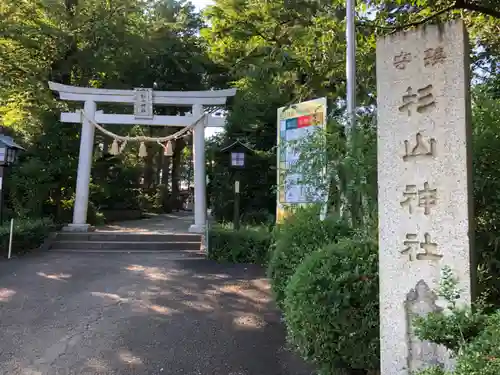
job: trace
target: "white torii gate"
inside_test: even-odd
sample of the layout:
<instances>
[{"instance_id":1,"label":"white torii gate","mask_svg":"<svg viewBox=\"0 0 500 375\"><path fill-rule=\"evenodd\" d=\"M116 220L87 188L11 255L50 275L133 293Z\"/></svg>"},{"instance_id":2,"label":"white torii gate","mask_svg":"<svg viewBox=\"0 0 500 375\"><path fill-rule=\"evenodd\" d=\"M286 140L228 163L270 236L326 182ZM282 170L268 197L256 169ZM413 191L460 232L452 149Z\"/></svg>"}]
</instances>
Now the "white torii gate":
<instances>
[{"instance_id":1,"label":"white torii gate","mask_svg":"<svg viewBox=\"0 0 500 375\"><path fill-rule=\"evenodd\" d=\"M82 127L76 185L76 195L72 222L64 230L88 232L90 226L87 222L87 215L90 177L93 154L94 132L94 126L90 121L100 124L142 125L157 126L189 126L205 112L203 106L225 105L228 97L236 95L236 89L205 91L154 91L148 88L142 88L131 90L117 90L86 88L64 85L53 82L49 82L50 89L58 92L61 100L84 102L84 116L79 112L66 112L61 114L61 121L71 123L82 123ZM204 127L223 127L226 119L209 116L205 116L204 120L198 122L194 128L193 141L194 173L194 223L189 230L198 233L204 233L206 222L205 132ZM192 108L191 116L158 116L153 114L153 105L187 106ZM122 103L126 105L134 105L134 115L120 114L105 114L101 111L97 111L96 104L100 102L105 103Z\"/></svg>"}]
</instances>

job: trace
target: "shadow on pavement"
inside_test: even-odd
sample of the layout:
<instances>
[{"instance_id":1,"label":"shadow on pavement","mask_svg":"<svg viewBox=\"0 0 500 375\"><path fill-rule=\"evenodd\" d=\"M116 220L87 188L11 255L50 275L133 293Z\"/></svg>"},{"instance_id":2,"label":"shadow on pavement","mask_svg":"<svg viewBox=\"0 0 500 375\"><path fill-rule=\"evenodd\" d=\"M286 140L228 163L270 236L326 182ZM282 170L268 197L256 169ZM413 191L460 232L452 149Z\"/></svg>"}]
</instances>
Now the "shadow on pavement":
<instances>
[{"instance_id":1,"label":"shadow on pavement","mask_svg":"<svg viewBox=\"0 0 500 375\"><path fill-rule=\"evenodd\" d=\"M260 267L247 265L222 265L207 260L172 261L162 254L105 254L65 255L48 254L44 256L31 257L24 262L16 259L5 273L5 263L0 264L0 331L4 337L0 342L0 372L11 375L102 374L270 375L309 375L313 373L310 367L285 348L285 334L278 311L274 308L269 285Z\"/></svg>"}]
</instances>

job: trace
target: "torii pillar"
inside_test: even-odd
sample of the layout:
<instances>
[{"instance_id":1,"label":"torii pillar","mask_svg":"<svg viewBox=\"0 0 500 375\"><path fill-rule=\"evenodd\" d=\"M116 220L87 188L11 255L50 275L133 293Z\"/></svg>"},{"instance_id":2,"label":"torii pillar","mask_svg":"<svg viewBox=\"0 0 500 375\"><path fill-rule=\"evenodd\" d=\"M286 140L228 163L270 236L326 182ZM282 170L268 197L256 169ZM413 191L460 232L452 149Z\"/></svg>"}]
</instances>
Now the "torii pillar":
<instances>
[{"instance_id":1,"label":"torii pillar","mask_svg":"<svg viewBox=\"0 0 500 375\"><path fill-rule=\"evenodd\" d=\"M205 231L207 214L206 199L206 172L205 149L205 126L204 121L200 121L194 128L193 137L194 178L194 224L190 226L189 231L196 233L202 233ZM203 107L198 104L192 106L192 114L194 118L198 118L203 112Z\"/></svg>"},{"instance_id":2,"label":"torii pillar","mask_svg":"<svg viewBox=\"0 0 500 375\"><path fill-rule=\"evenodd\" d=\"M89 120L95 121L96 103L89 100L84 102L84 110L85 116L82 120L82 129L80 139L80 146L77 173L75 200L73 215L73 222L66 227L66 230L84 232L88 231L90 226L87 222L87 217L90 179L93 155L94 131L94 126Z\"/></svg>"},{"instance_id":3,"label":"torii pillar","mask_svg":"<svg viewBox=\"0 0 500 375\"><path fill-rule=\"evenodd\" d=\"M90 178L93 154L94 132L94 126L91 121L102 124L142 125L157 126L189 126L204 113L204 106L224 105L229 97L236 95L236 89L201 91L183 91L177 92L155 91L151 89L117 90L86 88L70 86L49 82L51 90L58 91L61 100L78 101L84 103L84 116L77 112L61 114L61 122L81 123L82 127L77 175L76 194L73 216L73 222L62 230L87 232L91 227L87 222L87 216ZM190 232L203 233L206 227L206 219L207 215L206 198L205 127L219 127L224 126L224 119L211 117L205 117L194 126L193 145L195 194L194 199L194 224L189 228ZM190 106L192 110L192 116L154 116L153 105ZM96 110L99 102L134 105L135 111L134 115L112 114L106 114Z\"/></svg>"}]
</instances>

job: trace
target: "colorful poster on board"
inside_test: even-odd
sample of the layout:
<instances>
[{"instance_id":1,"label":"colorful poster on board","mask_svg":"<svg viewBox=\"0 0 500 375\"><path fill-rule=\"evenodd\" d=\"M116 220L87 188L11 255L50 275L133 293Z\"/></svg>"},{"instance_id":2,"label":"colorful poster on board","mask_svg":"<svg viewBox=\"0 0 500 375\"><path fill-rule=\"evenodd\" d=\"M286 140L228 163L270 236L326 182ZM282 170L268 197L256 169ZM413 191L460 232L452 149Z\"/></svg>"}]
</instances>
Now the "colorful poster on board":
<instances>
[{"instance_id":1,"label":"colorful poster on board","mask_svg":"<svg viewBox=\"0 0 500 375\"><path fill-rule=\"evenodd\" d=\"M301 153L289 144L305 138L314 131L318 129L326 127L327 111L326 97L312 100L300 103L287 107L282 107L278 109L278 128L277 143L278 147L277 158L277 184L278 188L277 199L277 213L276 218L277 222L281 222L286 215L296 207L314 203L326 202L326 194L320 191L314 186L309 186L302 182L302 176L296 173L291 173L289 170L291 165L297 161Z\"/></svg>"}]
</instances>

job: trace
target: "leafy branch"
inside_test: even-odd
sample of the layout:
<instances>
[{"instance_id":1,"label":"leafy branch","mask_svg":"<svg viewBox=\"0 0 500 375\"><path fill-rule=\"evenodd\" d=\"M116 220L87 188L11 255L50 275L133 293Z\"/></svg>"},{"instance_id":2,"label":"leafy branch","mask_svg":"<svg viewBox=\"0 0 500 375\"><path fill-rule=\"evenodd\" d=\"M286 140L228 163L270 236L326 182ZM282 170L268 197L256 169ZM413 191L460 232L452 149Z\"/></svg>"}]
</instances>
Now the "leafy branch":
<instances>
[{"instance_id":1,"label":"leafy branch","mask_svg":"<svg viewBox=\"0 0 500 375\"><path fill-rule=\"evenodd\" d=\"M437 11L430 15L419 20L401 25L385 26L380 25L376 25L366 22L361 22L357 24L360 26L370 26L378 29L389 30L394 32L406 29L411 27L415 27L426 23L432 20L441 15L454 10L465 10L472 11L480 13L491 16L491 17L500 19L500 11L495 10L478 4L468 2L467 0L455 0L452 4L442 9Z\"/></svg>"}]
</instances>

